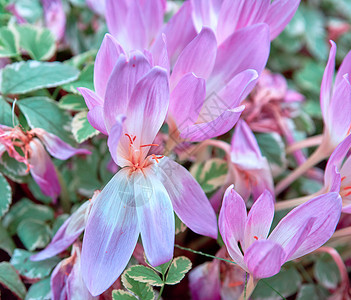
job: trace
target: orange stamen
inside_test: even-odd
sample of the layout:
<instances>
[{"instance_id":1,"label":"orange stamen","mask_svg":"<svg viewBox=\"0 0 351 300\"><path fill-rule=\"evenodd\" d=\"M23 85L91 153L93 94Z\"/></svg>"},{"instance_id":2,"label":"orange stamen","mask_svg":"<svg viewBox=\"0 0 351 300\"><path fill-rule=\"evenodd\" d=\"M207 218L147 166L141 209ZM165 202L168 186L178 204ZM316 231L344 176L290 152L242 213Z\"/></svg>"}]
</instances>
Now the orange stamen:
<instances>
[{"instance_id":1,"label":"orange stamen","mask_svg":"<svg viewBox=\"0 0 351 300\"><path fill-rule=\"evenodd\" d=\"M241 285L245 282L241 281L234 281L236 282L232 282L228 284L228 287L236 287Z\"/></svg>"},{"instance_id":2,"label":"orange stamen","mask_svg":"<svg viewBox=\"0 0 351 300\"><path fill-rule=\"evenodd\" d=\"M130 142L130 144L133 144L133 142L135 139L136 138L132 139L131 136L129 134L125 134L125 136L127 136L129 138Z\"/></svg>"},{"instance_id":3,"label":"orange stamen","mask_svg":"<svg viewBox=\"0 0 351 300\"><path fill-rule=\"evenodd\" d=\"M341 181L345 180L346 178L346 176L343 176L341 179Z\"/></svg>"},{"instance_id":4,"label":"orange stamen","mask_svg":"<svg viewBox=\"0 0 351 300\"><path fill-rule=\"evenodd\" d=\"M350 190L351 188L351 186L348 186L342 189L346 190Z\"/></svg>"},{"instance_id":5,"label":"orange stamen","mask_svg":"<svg viewBox=\"0 0 351 300\"><path fill-rule=\"evenodd\" d=\"M343 196L346 197L348 196L351 195L351 191L349 192L345 195Z\"/></svg>"},{"instance_id":6,"label":"orange stamen","mask_svg":"<svg viewBox=\"0 0 351 300\"><path fill-rule=\"evenodd\" d=\"M254 236L254 239L258 240L258 237L256 236Z\"/></svg>"},{"instance_id":7,"label":"orange stamen","mask_svg":"<svg viewBox=\"0 0 351 300\"><path fill-rule=\"evenodd\" d=\"M140 149L142 147L146 147L151 146L149 147L154 146L160 146L157 144L147 144L143 145L140 145Z\"/></svg>"},{"instance_id":8,"label":"orange stamen","mask_svg":"<svg viewBox=\"0 0 351 300\"><path fill-rule=\"evenodd\" d=\"M154 154L151 155L153 160L154 158L156 162L159 163L159 159L163 158L165 156L163 155L162 155L158 157Z\"/></svg>"}]
</instances>

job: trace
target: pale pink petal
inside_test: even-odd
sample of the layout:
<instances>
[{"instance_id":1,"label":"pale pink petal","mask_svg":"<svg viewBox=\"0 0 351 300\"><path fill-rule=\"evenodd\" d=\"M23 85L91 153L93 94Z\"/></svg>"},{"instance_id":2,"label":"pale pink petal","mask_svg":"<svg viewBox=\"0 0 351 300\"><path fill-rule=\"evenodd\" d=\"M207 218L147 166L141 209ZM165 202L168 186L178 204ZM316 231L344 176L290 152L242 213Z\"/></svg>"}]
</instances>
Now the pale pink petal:
<instances>
[{"instance_id":1,"label":"pale pink petal","mask_svg":"<svg viewBox=\"0 0 351 300\"><path fill-rule=\"evenodd\" d=\"M89 110L91 110L96 106L103 106L104 101L103 98L101 98L94 92L86 88L82 87L76 89L82 94L83 97Z\"/></svg>"},{"instance_id":2,"label":"pale pink petal","mask_svg":"<svg viewBox=\"0 0 351 300\"><path fill-rule=\"evenodd\" d=\"M206 87L205 80L196 76L191 73L187 73L189 74L184 75L179 82L172 92L170 96L170 104L168 112L168 116L170 122L175 121L179 130L183 130L186 127L194 124L197 120L205 99L206 95Z\"/></svg>"},{"instance_id":3,"label":"pale pink petal","mask_svg":"<svg viewBox=\"0 0 351 300\"><path fill-rule=\"evenodd\" d=\"M328 62L325 69L321 85L320 100L321 108L324 120L327 120L327 115L332 95L333 78L335 70L335 62L336 48L336 44L332 41L330 41L331 45L331 47Z\"/></svg>"},{"instance_id":4,"label":"pale pink petal","mask_svg":"<svg viewBox=\"0 0 351 300\"><path fill-rule=\"evenodd\" d=\"M108 134L105 123L104 116L103 107L101 106L96 106L90 110L87 115L87 118L92 127L93 127L102 133L106 135L108 135Z\"/></svg>"},{"instance_id":5,"label":"pale pink petal","mask_svg":"<svg viewBox=\"0 0 351 300\"><path fill-rule=\"evenodd\" d=\"M162 33L162 42L158 43L159 46L151 48L151 55L154 60L153 65L162 67L162 68L166 69L168 74L170 73L170 63L167 48L167 42L166 35Z\"/></svg>"},{"instance_id":6,"label":"pale pink petal","mask_svg":"<svg viewBox=\"0 0 351 300\"><path fill-rule=\"evenodd\" d=\"M61 40L64 37L66 24L66 17L61 0L41 0L41 1L43 5L43 10L45 21L45 25L55 36L57 41Z\"/></svg>"},{"instance_id":7,"label":"pale pink petal","mask_svg":"<svg viewBox=\"0 0 351 300\"><path fill-rule=\"evenodd\" d=\"M332 192L314 198L294 209L286 216L282 219L269 236L269 240L279 243L284 249L300 230L301 226L305 226L307 220L309 220L312 216L315 220L309 234L296 251L295 253L291 253L290 260L300 257L320 247L331 237L335 230L337 224L339 220L342 206L341 198L338 193Z\"/></svg>"},{"instance_id":8,"label":"pale pink petal","mask_svg":"<svg viewBox=\"0 0 351 300\"><path fill-rule=\"evenodd\" d=\"M201 32L187 45L181 53L173 69L170 81L171 86L171 90L176 86L181 78L186 74L190 72L194 73L198 77L202 78L207 79L211 73L215 62L217 49L217 45L216 38L212 30L208 28L203 28Z\"/></svg>"},{"instance_id":9,"label":"pale pink petal","mask_svg":"<svg viewBox=\"0 0 351 300\"><path fill-rule=\"evenodd\" d=\"M71 272L73 265L73 259L70 257L63 260L56 266L51 275L50 281L51 293L51 299L54 300L58 300L67 299L68 295L66 283L67 283L67 275Z\"/></svg>"},{"instance_id":10,"label":"pale pink petal","mask_svg":"<svg viewBox=\"0 0 351 300\"><path fill-rule=\"evenodd\" d=\"M137 83L150 69L150 64L144 55L140 52L136 51L130 55L130 59L128 61L124 55L120 55L120 56L112 72L108 82L105 96L104 115L107 131L109 132L111 128L115 123L117 115L126 113L132 93Z\"/></svg>"},{"instance_id":11,"label":"pale pink petal","mask_svg":"<svg viewBox=\"0 0 351 300\"><path fill-rule=\"evenodd\" d=\"M217 222L215 213L201 187L188 171L183 167L177 163L166 157L163 157L157 165L155 165L158 176L165 187L171 199L174 210L179 217L190 229L199 234L217 238Z\"/></svg>"},{"instance_id":12,"label":"pale pink petal","mask_svg":"<svg viewBox=\"0 0 351 300\"><path fill-rule=\"evenodd\" d=\"M207 26L213 29L214 30L216 30L218 20L218 16L223 2L223 0L191 0L191 1L193 8L193 21L197 31L200 32L203 26Z\"/></svg>"},{"instance_id":13,"label":"pale pink petal","mask_svg":"<svg viewBox=\"0 0 351 300\"><path fill-rule=\"evenodd\" d=\"M280 271L283 260L284 255L284 251L282 247L278 244L274 242L267 240L261 240L254 243L246 250L244 258L249 271L252 276L257 279L270 277L276 274Z\"/></svg>"},{"instance_id":14,"label":"pale pink petal","mask_svg":"<svg viewBox=\"0 0 351 300\"><path fill-rule=\"evenodd\" d=\"M83 241L81 266L84 281L93 296L99 295L111 286L124 270L132 254L138 239L139 229L135 204L134 185L129 179L129 171L123 168L114 176L97 197L91 210L87 223Z\"/></svg>"},{"instance_id":15,"label":"pale pink petal","mask_svg":"<svg viewBox=\"0 0 351 300\"><path fill-rule=\"evenodd\" d=\"M118 43L110 34L106 34L101 45L99 50L97 54L94 66L94 85L96 94L102 99L104 99L107 84L108 80L117 61L120 55L120 54L124 54L124 50L122 48Z\"/></svg>"},{"instance_id":16,"label":"pale pink petal","mask_svg":"<svg viewBox=\"0 0 351 300\"><path fill-rule=\"evenodd\" d=\"M123 115L118 115L116 118L116 123L112 126L111 131L108 137L107 144L109 148L109 151L115 163L117 164L117 150L120 138L122 134L123 128L123 123L125 120L125 116Z\"/></svg>"},{"instance_id":17,"label":"pale pink petal","mask_svg":"<svg viewBox=\"0 0 351 300\"><path fill-rule=\"evenodd\" d=\"M337 86L343 79L345 74L349 74L350 77L351 73L351 51L348 52L348 53L343 60L343 61L338 70L335 81L335 85Z\"/></svg>"},{"instance_id":18,"label":"pale pink petal","mask_svg":"<svg viewBox=\"0 0 351 300\"><path fill-rule=\"evenodd\" d=\"M230 255L235 262L245 269L246 269L243 256L238 246L239 241L243 246L245 225L247 217L245 201L241 197L234 189L232 184L226 191L223 200L222 207L220 211L218 223L219 223L219 229L220 233Z\"/></svg>"},{"instance_id":19,"label":"pale pink petal","mask_svg":"<svg viewBox=\"0 0 351 300\"><path fill-rule=\"evenodd\" d=\"M55 201L59 194L61 189L60 184L56 172L55 167L40 141L35 137L29 144L32 151L29 160L30 166L30 172L36 182L39 186L43 194L50 197Z\"/></svg>"},{"instance_id":20,"label":"pale pink petal","mask_svg":"<svg viewBox=\"0 0 351 300\"><path fill-rule=\"evenodd\" d=\"M218 19L217 36L220 44L236 30L260 23L264 23L270 4L270 0L238 0L234 1L230 0L225 0L222 4Z\"/></svg>"},{"instance_id":21,"label":"pale pink petal","mask_svg":"<svg viewBox=\"0 0 351 300\"><path fill-rule=\"evenodd\" d=\"M256 200L251 208L247 218L245 226L244 241L243 250L249 248L251 244L258 240L266 239L270 230L274 215L274 200L272 194L267 190Z\"/></svg>"},{"instance_id":22,"label":"pale pink petal","mask_svg":"<svg viewBox=\"0 0 351 300\"><path fill-rule=\"evenodd\" d=\"M174 214L171 200L165 188L159 179L154 175L152 170L148 170L143 173L141 171L133 173L134 190L139 227L141 231L141 237L146 257L152 266L157 266L167 262L172 259L173 255L175 231Z\"/></svg>"},{"instance_id":23,"label":"pale pink petal","mask_svg":"<svg viewBox=\"0 0 351 300\"><path fill-rule=\"evenodd\" d=\"M275 39L283 30L290 21L294 15L300 3L300 0L274 0L270 6L267 15L265 19L265 23L267 23L270 27L270 34L271 40Z\"/></svg>"}]
</instances>

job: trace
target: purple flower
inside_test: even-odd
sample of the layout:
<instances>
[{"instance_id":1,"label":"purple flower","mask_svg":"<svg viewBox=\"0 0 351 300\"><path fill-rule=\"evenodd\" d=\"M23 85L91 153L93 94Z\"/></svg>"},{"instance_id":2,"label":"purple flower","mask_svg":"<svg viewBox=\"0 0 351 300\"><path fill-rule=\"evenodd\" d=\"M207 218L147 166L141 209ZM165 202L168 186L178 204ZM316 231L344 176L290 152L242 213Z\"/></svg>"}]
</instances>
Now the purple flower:
<instances>
[{"instance_id":1,"label":"purple flower","mask_svg":"<svg viewBox=\"0 0 351 300\"><path fill-rule=\"evenodd\" d=\"M350 134L351 126L351 86L349 80L349 74L351 71L351 50L345 57L337 73L334 84L333 85L333 80L335 68L335 64L336 46L334 42L330 40L331 48L329 58L323 77L320 96L321 108L325 126L323 142L322 143L325 147L333 149L347 136Z\"/></svg>"},{"instance_id":2,"label":"purple flower","mask_svg":"<svg viewBox=\"0 0 351 300\"><path fill-rule=\"evenodd\" d=\"M52 31L55 36L57 41L62 40L64 36L65 32L66 22L66 16L62 5L62 1L60 0L41 0L43 6L45 22L46 27Z\"/></svg>"},{"instance_id":3,"label":"purple flower","mask_svg":"<svg viewBox=\"0 0 351 300\"><path fill-rule=\"evenodd\" d=\"M63 251L73 244L84 230L86 225L87 219L93 204L100 191L95 191L93 197L88 201L83 204L64 222L55 235L47 247L41 251L36 254L31 256L31 261L38 261L46 259L56 255Z\"/></svg>"},{"instance_id":4,"label":"purple flower","mask_svg":"<svg viewBox=\"0 0 351 300\"><path fill-rule=\"evenodd\" d=\"M341 142L333 152L328 161L325 171L324 182L325 188L327 191L338 192L342 198L343 206L342 212L350 214L351 212L351 158L349 154L349 151L351 147L351 135L349 135ZM341 184L338 183L341 181Z\"/></svg>"},{"instance_id":5,"label":"purple flower","mask_svg":"<svg viewBox=\"0 0 351 300\"><path fill-rule=\"evenodd\" d=\"M270 36L271 40L277 37L283 30L293 17L299 5L300 0L272 0L238 0L234 1L230 0L191 0L193 7L193 13L192 15L195 28L199 32L203 26L207 26L213 29L219 42L224 42L234 31L259 23L265 23L269 25L270 29Z\"/></svg>"},{"instance_id":6,"label":"purple flower","mask_svg":"<svg viewBox=\"0 0 351 300\"><path fill-rule=\"evenodd\" d=\"M105 14L106 9L105 4L106 6L105 0L86 0L86 3L89 8L96 13L101 16L104 16Z\"/></svg>"},{"instance_id":7,"label":"purple flower","mask_svg":"<svg viewBox=\"0 0 351 300\"><path fill-rule=\"evenodd\" d=\"M258 198L247 216L245 202L232 186L226 190L219 218L219 228L224 242L230 255L235 262L256 279L270 277L278 273L282 265L287 261L298 258L311 252L323 245L333 234L340 217L342 204L340 196L335 191L314 198L294 209L285 216L268 236L274 214L274 199L267 190Z\"/></svg>"},{"instance_id":8,"label":"purple flower","mask_svg":"<svg viewBox=\"0 0 351 300\"><path fill-rule=\"evenodd\" d=\"M236 125L231 144L231 159L233 164L234 180L234 185L237 191L245 201L247 200L252 192L252 194L255 201L266 189L272 194L274 194L273 180L270 168L267 159L262 156L259 146L252 131L246 123L242 119Z\"/></svg>"},{"instance_id":9,"label":"purple flower","mask_svg":"<svg viewBox=\"0 0 351 300\"><path fill-rule=\"evenodd\" d=\"M74 244L72 250L71 256L61 261L55 268L51 275L51 299L54 300L79 299L83 299L88 300L98 299L98 297L93 297L89 292L83 281L81 269L81 261L80 257L81 255L80 244Z\"/></svg>"},{"instance_id":10,"label":"purple flower","mask_svg":"<svg viewBox=\"0 0 351 300\"><path fill-rule=\"evenodd\" d=\"M254 86L268 59L270 45L269 36L269 27L265 24L258 24L236 31L221 44L217 42L215 35L211 29L204 27L200 33L186 46L180 54L173 68L170 78L170 85L171 91L169 112L167 121L170 127L171 134L179 131L180 137L192 141L200 141L221 135L229 131L236 123L245 107L240 102L247 96Z\"/></svg>"},{"instance_id":11,"label":"purple flower","mask_svg":"<svg viewBox=\"0 0 351 300\"><path fill-rule=\"evenodd\" d=\"M162 27L166 5L166 0L137 0L133 1L125 0L106 0L106 10L105 12L107 25L110 33L116 38L126 51L135 50L141 50L148 49L154 41L156 36Z\"/></svg>"},{"instance_id":12,"label":"purple flower","mask_svg":"<svg viewBox=\"0 0 351 300\"><path fill-rule=\"evenodd\" d=\"M18 127L13 128L2 125L0 125L0 141L2 145L0 149L0 157L6 150L9 155L18 161L26 164L33 178L39 186L43 194L50 197L55 201L60 193L60 186L54 165L47 152L48 152L54 157L61 160L66 160L72 156L78 154L90 154L90 151L83 149L76 149L63 141L57 136L39 128L35 128L26 132ZM22 150L23 154L18 153L14 147L14 143Z\"/></svg>"},{"instance_id":13,"label":"purple flower","mask_svg":"<svg viewBox=\"0 0 351 300\"><path fill-rule=\"evenodd\" d=\"M126 266L133 252L140 232L147 260L154 266L167 262L172 258L173 254L175 226L173 209L188 227L197 233L217 238L216 215L200 186L185 168L166 157L148 153L166 117L169 99L168 75L165 69L151 66L148 59L139 51L131 52L129 61L124 54L120 55L110 73L112 55L102 57L103 53L108 53L109 46L114 47L112 39L107 36L98 54L99 60L106 62L106 71L98 64L95 70L95 76L100 75L105 77L109 74L108 82L104 86L100 78L95 78L96 94L86 89L80 88L90 110L88 117L92 125L108 135L108 145L112 158L121 169L110 181L98 196L89 215L84 236L82 254L82 269L85 282L92 295L99 295L117 279ZM101 88L98 92L99 83Z\"/></svg>"}]
</instances>

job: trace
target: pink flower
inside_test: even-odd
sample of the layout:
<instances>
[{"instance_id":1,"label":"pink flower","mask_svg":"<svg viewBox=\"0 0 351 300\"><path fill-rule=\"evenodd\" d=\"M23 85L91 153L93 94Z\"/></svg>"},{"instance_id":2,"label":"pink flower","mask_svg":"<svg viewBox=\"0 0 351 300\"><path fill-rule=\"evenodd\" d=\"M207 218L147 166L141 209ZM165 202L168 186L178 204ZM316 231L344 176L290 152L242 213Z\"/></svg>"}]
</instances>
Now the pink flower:
<instances>
[{"instance_id":1,"label":"pink flower","mask_svg":"<svg viewBox=\"0 0 351 300\"><path fill-rule=\"evenodd\" d=\"M233 164L234 180L234 185L237 191L246 202L252 192L253 200L256 200L266 189L272 194L274 194L273 180L269 164L266 158L262 156L260 149L253 133L247 124L242 119L236 125L231 144L231 159Z\"/></svg>"},{"instance_id":2,"label":"pink flower","mask_svg":"<svg viewBox=\"0 0 351 300\"><path fill-rule=\"evenodd\" d=\"M33 178L39 186L43 194L50 197L55 201L60 193L60 186L56 172L55 167L48 154L47 151L56 158L62 160L66 160L72 156L78 154L90 154L90 151L83 149L78 149L74 148L60 139L60 138L39 128L35 128L26 132L19 127L11 128L0 124L0 157L5 151L12 157L18 161L26 164ZM23 154L18 153L15 146L21 149Z\"/></svg>"},{"instance_id":3,"label":"pink flower","mask_svg":"<svg viewBox=\"0 0 351 300\"><path fill-rule=\"evenodd\" d=\"M347 136L350 134L351 126L351 86L349 80L349 74L351 71L351 50L345 57L337 73L334 84L333 83L333 79L335 68L335 64L336 46L334 42L330 40L331 48L329 58L324 74L321 87L320 99L323 118L325 126L323 140L322 144L326 147L332 150Z\"/></svg>"},{"instance_id":4,"label":"pink flower","mask_svg":"<svg viewBox=\"0 0 351 300\"><path fill-rule=\"evenodd\" d=\"M195 28L199 32L203 26L210 26L216 34L217 38L220 43L227 39L234 31L259 23L265 23L269 25L270 29L270 36L271 40L277 37L283 30L293 17L299 5L300 0L274 0L271 4L271 0L238 0L234 1L230 0L191 0L193 7L193 13L192 15Z\"/></svg>"},{"instance_id":5,"label":"pink flower","mask_svg":"<svg viewBox=\"0 0 351 300\"><path fill-rule=\"evenodd\" d=\"M77 243L73 245L71 256L61 261L55 268L51 275L51 299L54 300L78 299L82 299L89 300L98 299L98 297L93 297L89 292L83 281L81 269L81 249L80 245Z\"/></svg>"},{"instance_id":6,"label":"pink flower","mask_svg":"<svg viewBox=\"0 0 351 300\"><path fill-rule=\"evenodd\" d=\"M122 53L113 67L109 48L114 46L112 39L107 36L98 54L96 70L101 70L101 75L108 79L104 86L101 78L95 78L95 87L100 86L96 94L86 89L80 88L90 110L88 117L92 125L108 135L107 143L112 157L121 170L113 177L98 196L89 215L83 240L82 259L83 278L92 295L99 295L111 285L120 275L126 266L132 254L140 234L148 261L154 266L167 262L173 257L175 225L173 209L184 223L196 233L217 238L216 215L200 186L185 168L165 156L149 153L150 147L155 146L154 141L166 117L169 99L168 75L165 69L151 66L148 59L139 51L131 52L129 61ZM101 62L106 62L106 70L102 68Z\"/></svg>"},{"instance_id":7,"label":"pink flower","mask_svg":"<svg viewBox=\"0 0 351 300\"><path fill-rule=\"evenodd\" d=\"M43 6L45 22L46 27L52 31L55 36L57 41L62 40L64 36L65 32L66 22L66 17L62 4L61 0L41 0Z\"/></svg>"},{"instance_id":8,"label":"pink flower","mask_svg":"<svg viewBox=\"0 0 351 300\"><path fill-rule=\"evenodd\" d=\"M231 186L226 191L219 217L219 228L224 242L232 259L241 267L256 279L270 277L278 273L282 265L287 261L298 258L311 252L323 245L333 235L341 213L341 198L335 191L314 198L294 209L285 216L268 236L274 215L274 199L267 190L258 198L247 215L245 203L239 194Z\"/></svg>"},{"instance_id":9,"label":"pink flower","mask_svg":"<svg viewBox=\"0 0 351 300\"><path fill-rule=\"evenodd\" d=\"M93 11L99 15L103 16L105 15L106 7L105 7L106 5L105 0L86 0L86 3L89 8Z\"/></svg>"}]
</instances>

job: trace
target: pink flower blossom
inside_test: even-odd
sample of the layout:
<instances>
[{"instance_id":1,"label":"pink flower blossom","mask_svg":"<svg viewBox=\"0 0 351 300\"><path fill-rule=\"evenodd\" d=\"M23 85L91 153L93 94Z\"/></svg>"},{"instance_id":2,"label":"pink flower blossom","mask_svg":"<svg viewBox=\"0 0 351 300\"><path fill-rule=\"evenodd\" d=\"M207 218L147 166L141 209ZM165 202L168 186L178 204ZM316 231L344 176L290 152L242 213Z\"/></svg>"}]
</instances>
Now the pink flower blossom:
<instances>
[{"instance_id":1,"label":"pink flower blossom","mask_svg":"<svg viewBox=\"0 0 351 300\"><path fill-rule=\"evenodd\" d=\"M232 259L241 267L256 279L270 277L278 273L282 265L287 261L298 258L311 252L323 245L333 234L340 217L342 204L338 193L332 192L316 197L303 204L289 212L278 224L270 234L269 233L274 214L274 199L267 190L258 198L247 216L245 202L232 186L226 190L219 218L219 228L224 242Z\"/></svg>"},{"instance_id":2,"label":"pink flower blossom","mask_svg":"<svg viewBox=\"0 0 351 300\"><path fill-rule=\"evenodd\" d=\"M45 22L46 27L52 31L55 36L57 41L62 40L64 36L65 32L66 22L66 17L61 0L41 0L43 7Z\"/></svg>"}]
</instances>

